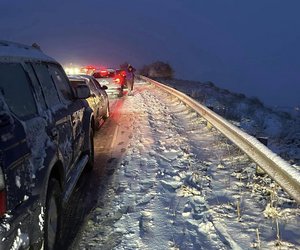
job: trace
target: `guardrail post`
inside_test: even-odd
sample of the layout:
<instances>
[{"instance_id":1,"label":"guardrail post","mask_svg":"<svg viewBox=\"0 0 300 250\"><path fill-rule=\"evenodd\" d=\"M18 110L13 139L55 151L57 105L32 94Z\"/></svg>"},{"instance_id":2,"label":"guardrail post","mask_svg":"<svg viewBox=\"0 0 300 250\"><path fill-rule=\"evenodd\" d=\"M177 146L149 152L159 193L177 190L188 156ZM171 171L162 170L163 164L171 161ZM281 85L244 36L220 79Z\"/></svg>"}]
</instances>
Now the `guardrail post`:
<instances>
[{"instance_id":1,"label":"guardrail post","mask_svg":"<svg viewBox=\"0 0 300 250\"><path fill-rule=\"evenodd\" d=\"M268 137L257 137L258 142L259 141L266 146L268 145Z\"/></svg>"},{"instance_id":2,"label":"guardrail post","mask_svg":"<svg viewBox=\"0 0 300 250\"><path fill-rule=\"evenodd\" d=\"M267 146L268 142L268 137L256 137L258 141L259 141L266 146ZM262 168L257 165L256 166L256 174L259 175L265 175L266 173Z\"/></svg>"},{"instance_id":3,"label":"guardrail post","mask_svg":"<svg viewBox=\"0 0 300 250\"><path fill-rule=\"evenodd\" d=\"M213 127L212 123L211 123L208 121L206 121L206 125L209 130L211 130ZM213 111L214 110L213 106L208 106L206 107Z\"/></svg>"},{"instance_id":4,"label":"guardrail post","mask_svg":"<svg viewBox=\"0 0 300 250\"><path fill-rule=\"evenodd\" d=\"M207 106L207 108L208 108L213 111L214 111L214 107L212 106Z\"/></svg>"}]
</instances>

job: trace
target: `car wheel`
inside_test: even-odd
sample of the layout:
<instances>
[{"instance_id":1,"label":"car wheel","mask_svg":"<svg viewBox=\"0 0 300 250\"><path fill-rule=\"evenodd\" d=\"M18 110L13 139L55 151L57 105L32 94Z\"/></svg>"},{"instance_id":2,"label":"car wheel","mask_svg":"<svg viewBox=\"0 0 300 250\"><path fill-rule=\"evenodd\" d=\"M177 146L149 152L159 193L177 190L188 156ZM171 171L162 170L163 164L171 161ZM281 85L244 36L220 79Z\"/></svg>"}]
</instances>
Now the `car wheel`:
<instances>
[{"instance_id":1,"label":"car wheel","mask_svg":"<svg viewBox=\"0 0 300 250\"><path fill-rule=\"evenodd\" d=\"M109 104L107 104L106 112L104 116L104 120L108 119L110 115Z\"/></svg>"},{"instance_id":2,"label":"car wheel","mask_svg":"<svg viewBox=\"0 0 300 250\"><path fill-rule=\"evenodd\" d=\"M119 90L119 92L118 97L122 97L123 95L123 85Z\"/></svg>"},{"instance_id":3,"label":"car wheel","mask_svg":"<svg viewBox=\"0 0 300 250\"><path fill-rule=\"evenodd\" d=\"M101 127L101 123L99 119L95 119L94 125L95 131L98 131ZM98 114L97 117L95 118L98 118Z\"/></svg>"},{"instance_id":4,"label":"car wheel","mask_svg":"<svg viewBox=\"0 0 300 250\"><path fill-rule=\"evenodd\" d=\"M101 124L98 120L97 123L96 121L94 126L96 131L100 130Z\"/></svg>"},{"instance_id":5,"label":"car wheel","mask_svg":"<svg viewBox=\"0 0 300 250\"><path fill-rule=\"evenodd\" d=\"M61 222L61 191L59 183L56 179L50 179L48 187L46 199L45 218L44 242L44 246L45 250L53 250L58 249L58 245L60 232Z\"/></svg>"},{"instance_id":6,"label":"car wheel","mask_svg":"<svg viewBox=\"0 0 300 250\"><path fill-rule=\"evenodd\" d=\"M92 128L90 128L89 145L88 153L89 157L89 160L87 164L86 169L87 171L91 171L93 169L94 165L94 134Z\"/></svg>"}]
</instances>

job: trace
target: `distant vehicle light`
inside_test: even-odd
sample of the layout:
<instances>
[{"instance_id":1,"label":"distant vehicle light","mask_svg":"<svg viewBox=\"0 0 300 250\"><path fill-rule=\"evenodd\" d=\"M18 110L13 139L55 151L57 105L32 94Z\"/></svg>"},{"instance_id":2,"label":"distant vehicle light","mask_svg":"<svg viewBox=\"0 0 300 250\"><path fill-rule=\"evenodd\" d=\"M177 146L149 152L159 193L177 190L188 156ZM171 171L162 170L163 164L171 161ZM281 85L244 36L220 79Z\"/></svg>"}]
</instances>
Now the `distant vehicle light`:
<instances>
[{"instance_id":1,"label":"distant vehicle light","mask_svg":"<svg viewBox=\"0 0 300 250\"><path fill-rule=\"evenodd\" d=\"M79 74L81 70L79 69L81 68L75 67L66 67L65 70L66 74Z\"/></svg>"}]
</instances>

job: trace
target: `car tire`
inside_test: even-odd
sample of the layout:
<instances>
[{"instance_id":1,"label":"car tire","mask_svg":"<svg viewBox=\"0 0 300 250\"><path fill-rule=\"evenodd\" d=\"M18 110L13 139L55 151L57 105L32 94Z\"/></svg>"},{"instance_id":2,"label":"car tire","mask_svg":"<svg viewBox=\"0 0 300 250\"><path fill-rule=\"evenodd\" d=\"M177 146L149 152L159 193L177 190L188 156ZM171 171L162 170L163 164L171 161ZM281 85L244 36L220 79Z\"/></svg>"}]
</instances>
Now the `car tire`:
<instances>
[{"instance_id":1,"label":"car tire","mask_svg":"<svg viewBox=\"0 0 300 250\"><path fill-rule=\"evenodd\" d=\"M87 162L86 169L88 171L92 171L94 167L94 135L93 130L94 129L90 128L89 145L88 153L89 157L88 164Z\"/></svg>"},{"instance_id":2,"label":"car tire","mask_svg":"<svg viewBox=\"0 0 300 250\"><path fill-rule=\"evenodd\" d=\"M96 121L98 122L95 122L94 128L95 126L95 131L96 131L100 130L101 126L101 125L100 121Z\"/></svg>"},{"instance_id":3,"label":"car tire","mask_svg":"<svg viewBox=\"0 0 300 250\"><path fill-rule=\"evenodd\" d=\"M104 120L108 119L110 115L109 104L107 104L106 112L103 118L104 118Z\"/></svg>"},{"instance_id":4,"label":"car tire","mask_svg":"<svg viewBox=\"0 0 300 250\"><path fill-rule=\"evenodd\" d=\"M118 98L119 97L123 97L123 86L121 86L119 90Z\"/></svg>"},{"instance_id":5,"label":"car tire","mask_svg":"<svg viewBox=\"0 0 300 250\"><path fill-rule=\"evenodd\" d=\"M61 224L61 213L62 209L61 194L61 189L59 183L56 179L50 179L49 182L47 191L45 211L44 237L44 249L47 250L52 250L59 249L58 243L59 243Z\"/></svg>"},{"instance_id":6,"label":"car tire","mask_svg":"<svg viewBox=\"0 0 300 250\"><path fill-rule=\"evenodd\" d=\"M94 125L95 132L96 131L100 130L101 126L101 122L99 119L95 120ZM97 117L95 118L98 118L98 114Z\"/></svg>"}]
</instances>

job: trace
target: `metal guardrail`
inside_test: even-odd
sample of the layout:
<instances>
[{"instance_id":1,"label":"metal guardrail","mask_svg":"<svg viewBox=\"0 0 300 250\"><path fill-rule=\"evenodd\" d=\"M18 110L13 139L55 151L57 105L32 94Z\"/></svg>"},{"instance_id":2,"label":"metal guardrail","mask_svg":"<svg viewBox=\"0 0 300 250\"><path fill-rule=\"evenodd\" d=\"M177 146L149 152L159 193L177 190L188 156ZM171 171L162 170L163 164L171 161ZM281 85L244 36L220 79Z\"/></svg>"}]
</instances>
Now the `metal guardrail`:
<instances>
[{"instance_id":1,"label":"metal guardrail","mask_svg":"<svg viewBox=\"0 0 300 250\"><path fill-rule=\"evenodd\" d=\"M260 142L254 137L244 132L208 108L202 105L190 97L183 93L163 84L146 77L139 76L144 80L149 82L175 96L189 106L223 134L245 153L255 162L276 182L300 204L300 173L288 163Z\"/></svg>"}]
</instances>

